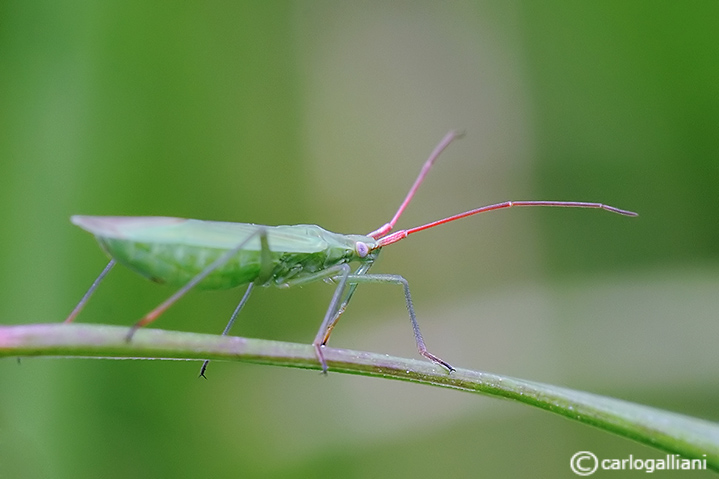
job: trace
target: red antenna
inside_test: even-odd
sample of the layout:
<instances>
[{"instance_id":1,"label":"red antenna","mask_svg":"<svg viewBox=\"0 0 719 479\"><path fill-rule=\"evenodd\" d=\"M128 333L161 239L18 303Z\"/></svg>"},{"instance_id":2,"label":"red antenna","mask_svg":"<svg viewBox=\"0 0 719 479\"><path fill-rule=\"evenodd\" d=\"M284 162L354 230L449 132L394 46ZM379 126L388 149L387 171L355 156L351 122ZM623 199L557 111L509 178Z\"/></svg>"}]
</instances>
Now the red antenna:
<instances>
[{"instance_id":1,"label":"red antenna","mask_svg":"<svg viewBox=\"0 0 719 479\"><path fill-rule=\"evenodd\" d=\"M600 209L627 216L639 216L635 212L624 210L600 203L569 201L510 201L484 206L419 226L389 234L410 202L436 160L443 150L454 140L464 135L451 130L437 146L426 161L413 185L391 221L367 235L377 240L377 248L391 244L405 238L410 234L477 214L495 210L513 207L541 206L552 207L588 208Z\"/></svg>"},{"instance_id":2,"label":"red antenna","mask_svg":"<svg viewBox=\"0 0 719 479\"><path fill-rule=\"evenodd\" d=\"M391 231L410 202L436 160L445 148L454 140L463 136L463 133L459 133L450 130L432 152L422 168L418 176L404 200L391 220L381 227L367 235L375 239L381 238Z\"/></svg>"}]
</instances>

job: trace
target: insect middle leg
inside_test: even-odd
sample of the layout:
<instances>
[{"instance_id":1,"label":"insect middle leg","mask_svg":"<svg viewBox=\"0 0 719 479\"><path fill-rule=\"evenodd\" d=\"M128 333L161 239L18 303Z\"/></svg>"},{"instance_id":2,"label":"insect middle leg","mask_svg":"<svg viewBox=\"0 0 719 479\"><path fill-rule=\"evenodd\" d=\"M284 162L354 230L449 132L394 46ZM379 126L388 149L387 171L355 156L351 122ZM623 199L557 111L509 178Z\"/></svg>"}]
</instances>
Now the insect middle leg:
<instances>
[{"instance_id":1,"label":"insect middle leg","mask_svg":"<svg viewBox=\"0 0 719 479\"><path fill-rule=\"evenodd\" d=\"M260 273L256 281L249 284L243 296L232 315L221 335L226 336L229 332L237 316L244 306L248 299L254 287L255 283L262 284L266 283L271 278L272 272L272 259L266 232L263 228L259 231L260 239ZM199 376L206 379L205 373L210 361L206 359L202 365Z\"/></svg>"},{"instance_id":2,"label":"insect middle leg","mask_svg":"<svg viewBox=\"0 0 719 479\"><path fill-rule=\"evenodd\" d=\"M254 283L250 283L247 288L242 298L232 314L230 319L226 326L221 335L226 336L229 332L237 316L242 309L249 298L251 292L254 286ZM205 375L206 370L211 360L205 360L202 365L199 376L207 379Z\"/></svg>"}]
</instances>

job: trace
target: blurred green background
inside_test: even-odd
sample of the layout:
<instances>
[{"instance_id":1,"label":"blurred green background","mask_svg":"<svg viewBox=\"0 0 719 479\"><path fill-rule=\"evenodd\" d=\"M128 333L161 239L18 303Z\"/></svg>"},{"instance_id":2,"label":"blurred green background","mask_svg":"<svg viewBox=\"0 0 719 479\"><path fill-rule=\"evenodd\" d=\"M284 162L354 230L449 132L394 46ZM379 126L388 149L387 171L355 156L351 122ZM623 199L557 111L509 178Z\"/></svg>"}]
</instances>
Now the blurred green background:
<instances>
[{"instance_id":1,"label":"blurred green background","mask_svg":"<svg viewBox=\"0 0 719 479\"><path fill-rule=\"evenodd\" d=\"M522 209L492 213L429 231L386 249L373 271L404 274L412 287L419 319L430 349L453 364L600 393L712 420L719 420L716 339L719 335L719 38L717 2L426 1L412 2L94 2L0 1L0 318L6 324L62 321L107 261L91 236L68 223L71 215L161 215L268 224L314 223L337 232L367 233L389 220L430 151L449 129L463 129L467 136L447 150L401 222L405 228L495 201L530 199L600 201L641 213L637 219L586 210ZM198 362L15 359L0 361L0 478L289 477L574 477L567 466L572 453L587 449L602 457L664 457L660 452L523 405L485 397L394 382L236 363L212 363L206 381L197 379ZM400 288L363 285L332 338L332 345L417 357ZM311 342L332 293L326 284L287 290L259 289L234 327L235 335ZM79 318L83 322L129 325L172 292L117 267ZM190 294L155 323L159 328L220 333L242 291L232 291ZM636 478L636 471L611 475Z\"/></svg>"}]
</instances>

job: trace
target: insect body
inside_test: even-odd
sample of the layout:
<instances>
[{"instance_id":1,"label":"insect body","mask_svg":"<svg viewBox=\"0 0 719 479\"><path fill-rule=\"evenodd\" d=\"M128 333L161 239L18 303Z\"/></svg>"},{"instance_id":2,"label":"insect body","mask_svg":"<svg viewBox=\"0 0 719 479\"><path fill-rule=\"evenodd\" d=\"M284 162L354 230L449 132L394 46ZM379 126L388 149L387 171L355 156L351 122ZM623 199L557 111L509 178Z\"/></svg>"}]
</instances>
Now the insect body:
<instances>
[{"instance_id":1,"label":"insect body","mask_svg":"<svg viewBox=\"0 0 719 479\"><path fill-rule=\"evenodd\" d=\"M247 285L247 289L223 333L227 334L255 285L291 286L324 279L336 281L337 286L323 321L313 343L319 362L326 373L327 368L322 349L359 283L389 283L403 286L408 311L418 349L421 355L451 371L452 366L427 350L417 322L407 281L400 275L367 274L382 247L395 243L416 232L479 213L517 206L541 206L597 208L628 216L636 216L636 213L597 203L546 201L527 201L505 202L482 207L409 229L390 233L438 156L459 135L450 131L431 154L404 200L390 222L366 235L348 235L333 233L314 225L268 226L163 217L116 217L72 216L73 223L94 234L101 246L113 258L66 320L72 322L105 275L118 262L154 281L181 287L178 291L135 324L127 336L129 341L137 329L150 323L192 288L211 289L224 289ZM353 272L349 263L359 263ZM207 360L199 373L204 376Z\"/></svg>"},{"instance_id":2,"label":"insect body","mask_svg":"<svg viewBox=\"0 0 719 479\"><path fill-rule=\"evenodd\" d=\"M262 279L261 283L280 285L310 277L332 266L355 261L374 261L379 253L374 239L368 236L335 234L315 225L271 226L165 217L113 217L73 216L72 222L95 235L102 248L120 263L153 281L176 286L184 286L225 253L236 248L240 242L249 239L242 249L207 275L196 287L200 289L228 289ZM271 268L262 278L262 247L259 232L262 228L266 232Z\"/></svg>"}]
</instances>

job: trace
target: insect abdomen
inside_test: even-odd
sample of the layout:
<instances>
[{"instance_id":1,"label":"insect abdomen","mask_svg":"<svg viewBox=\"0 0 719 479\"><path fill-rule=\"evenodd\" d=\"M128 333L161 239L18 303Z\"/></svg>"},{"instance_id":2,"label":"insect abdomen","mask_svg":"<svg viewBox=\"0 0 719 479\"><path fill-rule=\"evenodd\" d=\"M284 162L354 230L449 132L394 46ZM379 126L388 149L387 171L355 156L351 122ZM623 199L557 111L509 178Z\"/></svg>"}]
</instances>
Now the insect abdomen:
<instances>
[{"instance_id":1,"label":"insect abdomen","mask_svg":"<svg viewBox=\"0 0 719 479\"><path fill-rule=\"evenodd\" d=\"M197 247L186 245L159 243L146 243L123 239L104 237L96 237L103 249L120 263L154 281L182 287L228 250L218 248ZM226 289L249 283L257 279L260 272L260 256L258 251L242 250L223 265L210 273L197 287L203 289Z\"/></svg>"}]
</instances>

